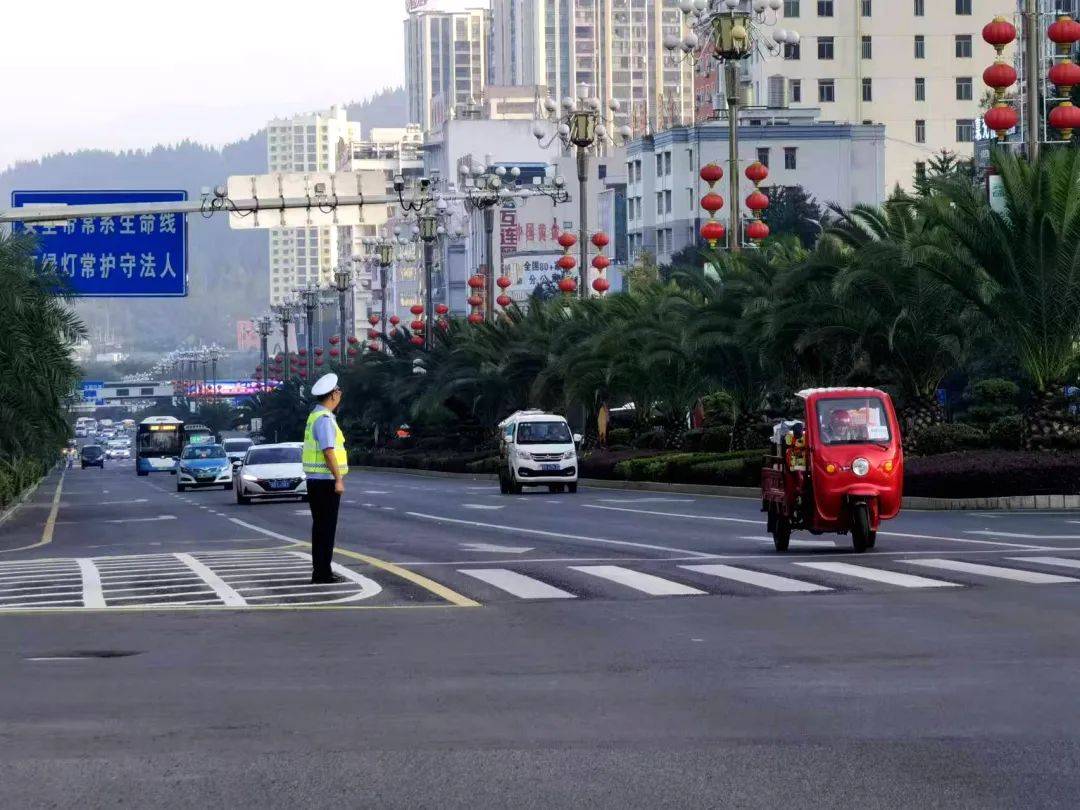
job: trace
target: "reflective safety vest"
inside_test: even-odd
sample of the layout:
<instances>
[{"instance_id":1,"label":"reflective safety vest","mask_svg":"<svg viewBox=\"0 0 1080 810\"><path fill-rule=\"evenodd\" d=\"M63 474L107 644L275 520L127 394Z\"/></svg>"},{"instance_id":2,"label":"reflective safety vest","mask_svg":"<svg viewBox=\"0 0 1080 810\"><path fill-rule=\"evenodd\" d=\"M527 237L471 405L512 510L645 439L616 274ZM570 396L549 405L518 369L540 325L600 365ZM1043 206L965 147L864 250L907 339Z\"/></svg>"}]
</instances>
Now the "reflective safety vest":
<instances>
[{"instance_id":1,"label":"reflective safety vest","mask_svg":"<svg viewBox=\"0 0 1080 810\"><path fill-rule=\"evenodd\" d=\"M332 473L326 461L324 453L315 437L314 429L316 421L321 418L328 417L333 421L336 434L334 450L334 455L340 474L345 476L348 472L348 463L343 434L331 412L327 410L318 409L310 412L306 424L302 457L304 475L315 474L331 475Z\"/></svg>"}]
</instances>

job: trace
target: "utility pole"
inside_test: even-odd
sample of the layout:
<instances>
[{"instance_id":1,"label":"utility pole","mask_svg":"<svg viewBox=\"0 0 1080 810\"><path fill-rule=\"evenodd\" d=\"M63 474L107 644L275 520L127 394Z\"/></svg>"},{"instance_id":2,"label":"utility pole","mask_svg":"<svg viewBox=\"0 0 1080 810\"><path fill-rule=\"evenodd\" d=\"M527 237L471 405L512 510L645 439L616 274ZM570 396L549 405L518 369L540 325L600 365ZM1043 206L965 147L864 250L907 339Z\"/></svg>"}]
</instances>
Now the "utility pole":
<instances>
[{"instance_id":1,"label":"utility pole","mask_svg":"<svg viewBox=\"0 0 1080 810\"><path fill-rule=\"evenodd\" d=\"M347 294L353 287L353 275L350 269L342 267L335 271L334 277L335 281L334 286L339 295L340 347L342 364L348 364L348 339L353 330L347 328Z\"/></svg>"},{"instance_id":2,"label":"utility pole","mask_svg":"<svg viewBox=\"0 0 1080 810\"><path fill-rule=\"evenodd\" d=\"M289 326L293 317L293 305L289 302L285 302L273 308L278 317L282 330L284 346L283 381L288 384L290 377L289 336Z\"/></svg>"},{"instance_id":3,"label":"utility pole","mask_svg":"<svg viewBox=\"0 0 1080 810\"><path fill-rule=\"evenodd\" d=\"M494 291L496 275L493 264L494 250L494 207L484 207L483 214L485 241L485 261L487 269L486 280L486 300L485 307L488 320L493 322L495 318L495 295Z\"/></svg>"},{"instance_id":4,"label":"utility pole","mask_svg":"<svg viewBox=\"0 0 1080 810\"><path fill-rule=\"evenodd\" d=\"M1034 165L1038 159L1040 143L1039 133L1040 115L1039 94L1040 68L1039 51L1040 42L1038 0L1025 0L1022 17L1024 45L1024 80L1026 91L1026 107L1025 136L1028 161Z\"/></svg>"},{"instance_id":5,"label":"utility pole","mask_svg":"<svg viewBox=\"0 0 1080 810\"><path fill-rule=\"evenodd\" d=\"M579 211L580 285L579 294L582 300L587 300L589 296L588 283L588 222L588 201L587 197L588 183L588 158L587 147L578 143L577 148L577 173L579 184ZM593 119L591 129L594 139L596 123Z\"/></svg>"},{"instance_id":6,"label":"utility pole","mask_svg":"<svg viewBox=\"0 0 1080 810\"><path fill-rule=\"evenodd\" d=\"M268 390L269 359L268 356L268 340L273 328L273 320L270 315L264 314L255 320L256 328L260 338L260 352L262 373L261 378L261 387L264 392Z\"/></svg>"},{"instance_id":7,"label":"utility pole","mask_svg":"<svg viewBox=\"0 0 1080 810\"><path fill-rule=\"evenodd\" d=\"M430 350L433 344L434 320L433 283L434 248L439 235L439 226L437 216L430 214L426 214L419 217L419 235L423 243L425 282L424 306L425 310L425 325L424 334L425 348Z\"/></svg>"},{"instance_id":8,"label":"utility pole","mask_svg":"<svg viewBox=\"0 0 1080 810\"><path fill-rule=\"evenodd\" d=\"M315 315L319 307L319 291L317 287L310 285L298 291L300 295L305 314L307 354L307 372L308 382L313 381L315 372L314 339L314 325Z\"/></svg>"},{"instance_id":9,"label":"utility pole","mask_svg":"<svg viewBox=\"0 0 1080 810\"><path fill-rule=\"evenodd\" d=\"M727 96L729 132L728 131L729 151L730 216L729 243L731 252L736 253L741 250L741 227L738 146L738 116L739 104L738 75L739 63L733 60L726 60L724 64L726 92Z\"/></svg>"}]
</instances>

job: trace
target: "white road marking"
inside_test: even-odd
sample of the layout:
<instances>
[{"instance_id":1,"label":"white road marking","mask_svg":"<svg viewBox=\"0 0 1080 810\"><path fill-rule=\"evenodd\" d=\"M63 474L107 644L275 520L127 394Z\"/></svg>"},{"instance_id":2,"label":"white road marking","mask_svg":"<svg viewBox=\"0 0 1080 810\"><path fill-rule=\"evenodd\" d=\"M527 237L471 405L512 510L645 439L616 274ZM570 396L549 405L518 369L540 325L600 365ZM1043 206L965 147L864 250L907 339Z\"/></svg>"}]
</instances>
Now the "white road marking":
<instances>
[{"instance_id":1,"label":"white road marking","mask_svg":"<svg viewBox=\"0 0 1080 810\"><path fill-rule=\"evenodd\" d=\"M598 509L679 518L741 523L761 525L762 519L748 519L718 516L698 515L682 513L672 513L659 511L609 506L604 506L596 504L584 504L584 508Z\"/></svg>"},{"instance_id":2,"label":"white road marking","mask_svg":"<svg viewBox=\"0 0 1080 810\"><path fill-rule=\"evenodd\" d=\"M521 599L574 599L575 595L554 587L537 579L506 569L459 569L460 573L473 577Z\"/></svg>"},{"instance_id":3,"label":"white road marking","mask_svg":"<svg viewBox=\"0 0 1080 810\"><path fill-rule=\"evenodd\" d=\"M1009 559L1025 562L1067 568L1080 569L1080 560L1074 559L1054 557L1014 557Z\"/></svg>"},{"instance_id":4,"label":"white road marking","mask_svg":"<svg viewBox=\"0 0 1080 810\"><path fill-rule=\"evenodd\" d=\"M385 495L390 494L389 491L383 490L361 490L361 494L370 495Z\"/></svg>"},{"instance_id":5,"label":"white road marking","mask_svg":"<svg viewBox=\"0 0 1080 810\"><path fill-rule=\"evenodd\" d=\"M950 582L922 577L881 569L871 568L861 565L839 562L797 562L795 565L828 572L909 588L950 587L961 587L959 583Z\"/></svg>"},{"instance_id":6,"label":"white road marking","mask_svg":"<svg viewBox=\"0 0 1080 810\"><path fill-rule=\"evenodd\" d=\"M964 534L968 534L1019 539L1048 540L1080 540L1080 535L1075 534L1069 535L1063 535L1016 533L1003 532L986 530L967 530Z\"/></svg>"},{"instance_id":7,"label":"white road marking","mask_svg":"<svg viewBox=\"0 0 1080 810\"><path fill-rule=\"evenodd\" d=\"M487 510L489 511L500 510L506 507L499 505L492 505L468 503L465 503L461 505L464 509L481 510Z\"/></svg>"},{"instance_id":8,"label":"white road marking","mask_svg":"<svg viewBox=\"0 0 1080 810\"><path fill-rule=\"evenodd\" d=\"M920 560L902 560L906 563L925 567L991 577L1033 584L1044 584L1075 583L1080 581L1075 578L982 564L942 559L924 559Z\"/></svg>"},{"instance_id":9,"label":"white road marking","mask_svg":"<svg viewBox=\"0 0 1080 810\"><path fill-rule=\"evenodd\" d=\"M396 511L395 507L388 506L384 506L380 508L385 511Z\"/></svg>"},{"instance_id":10,"label":"white road marking","mask_svg":"<svg viewBox=\"0 0 1080 810\"><path fill-rule=\"evenodd\" d=\"M836 541L832 540L817 540L791 539L789 542L789 548L836 548ZM749 540L771 544L774 542L772 537L743 536L738 539Z\"/></svg>"},{"instance_id":11,"label":"white road marking","mask_svg":"<svg viewBox=\"0 0 1080 810\"><path fill-rule=\"evenodd\" d=\"M359 587L360 591L349 591L349 596L342 599L333 600L326 604L339 604L357 601L375 596L382 591L381 586L373 580L347 567L336 562L331 562L331 568L333 572L344 577ZM294 556L311 563L312 559L310 554L298 551L289 551L284 553Z\"/></svg>"},{"instance_id":12,"label":"white road marking","mask_svg":"<svg viewBox=\"0 0 1080 810\"><path fill-rule=\"evenodd\" d=\"M683 569L732 580L778 592L815 592L832 590L831 588L786 577L719 564L714 565L683 565L678 567Z\"/></svg>"},{"instance_id":13,"label":"white road marking","mask_svg":"<svg viewBox=\"0 0 1080 810\"><path fill-rule=\"evenodd\" d=\"M87 608L105 608L105 602L99 573L93 561L87 558L80 558L75 561L80 569L82 584L82 596L83 606Z\"/></svg>"},{"instance_id":14,"label":"white road marking","mask_svg":"<svg viewBox=\"0 0 1080 810\"><path fill-rule=\"evenodd\" d=\"M243 521L236 518L229 518L230 521L245 528L294 544L300 542L295 539Z\"/></svg>"},{"instance_id":15,"label":"white road marking","mask_svg":"<svg viewBox=\"0 0 1080 810\"><path fill-rule=\"evenodd\" d=\"M101 502L97 501L87 505L98 506L125 505L132 504L145 503L149 500L144 498L139 498L139 499L108 501Z\"/></svg>"},{"instance_id":16,"label":"white road marking","mask_svg":"<svg viewBox=\"0 0 1080 810\"><path fill-rule=\"evenodd\" d=\"M500 525L463 520L415 512L406 512L410 516L430 520L497 530L501 531L575 540L594 543L651 549L673 553L687 554L695 557L706 558L714 556L691 550L673 547L568 534L564 533Z\"/></svg>"},{"instance_id":17,"label":"white road marking","mask_svg":"<svg viewBox=\"0 0 1080 810\"><path fill-rule=\"evenodd\" d=\"M67 525L81 523L97 523L120 524L168 521L176 520L178 516L172 515L160 515L156 517L144 518L110 519L100 520L72 521L57 521L57 523Z\"/></svg>"},{"instance_id":18,"label":"white road marking","mask_svg":"<svg viewBox=\"0 0 1080 810\"><path fill-rule=\"evenodd\" d=\"M535 549L528 547L520 547L504 546L481 543L463 543L459 545L467 551L476 552L504 553L519 554L526 553Z\"/></svg>"},{"instance_id":19,"label":"white road marking","mask_svg":"<svg viewBox=\"0 0 1080 810\"><path fill-rule=\"evenodd\" d=\"M696 499L690 498L645 497L638 498L598 498L597 503L604 503L627 504L642 503L694 503Z\"/></svg>"},{"instance_id":20,"label":"white road marking","mask_svg":"<svg viewBox=\"0 0 1080 810\"><path fill-rule=\"evenodd\" d=\"M650 595L659 596L704 595L706 592L683 584L664 579L660 577L617 566L571 566L570 569L611 581Z\"/></svg>"},{"instance_id":21,"label":"white road marking","mask_svg":"<svg viewBox=\"0 0 1080 810\"><path fill-rule=\"evenodd\" d=\"M207 584L222 601L226 606L241 607L247 604L244 598L232 588L213 571L203 563L188 553L178 553L173 556L187 566Z\"/></svg>"},{"instance_id":22,"label":"white road marking","mask_svg":"<svg viewBox=\"0 0 1080 810\"><path fill-rule=\"evenodd\" d=\"M977 544L1001 546L1015 548L1039 550L1044 547L987 540L969 539L950 537L888 531L878 531L879 536L901 537L915 539L938 540L966 544Z\"/></svg>"}]
</instances>

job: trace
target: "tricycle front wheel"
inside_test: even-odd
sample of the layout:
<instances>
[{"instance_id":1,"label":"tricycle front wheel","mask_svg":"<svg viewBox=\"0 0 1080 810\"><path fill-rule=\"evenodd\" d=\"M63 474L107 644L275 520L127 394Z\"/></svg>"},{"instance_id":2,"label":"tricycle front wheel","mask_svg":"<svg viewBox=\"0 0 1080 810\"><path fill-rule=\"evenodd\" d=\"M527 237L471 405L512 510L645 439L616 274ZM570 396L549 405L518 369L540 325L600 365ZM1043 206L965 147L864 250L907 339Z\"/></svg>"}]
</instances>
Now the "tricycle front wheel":
<instances>
[{"instance_id":1,"label":"tricycle front wheel","mask_svg":"<svg viewBox=\"0 0 1080 810\"><path fill-rule=\"evenodd\" d=\"M861 553L872 547L876 538L876 533L871 530L869 508L866 503L855 503L852 508L852 519L851 524L852 544L855 552Z\"/></svg>"},{"instance_id":2,"label":"tricycle front wheel","mask_svg":"<svg viewBox=\"0 0 1080 810\"><path fill-rule=\"evenodd\" d=\"M786 552L789 547L791 532L791 524L790 520L787 516L780 514L776 514L773 519L772 537L773 536L775 550L778 552Z\"/></svg>"}]
</instances>

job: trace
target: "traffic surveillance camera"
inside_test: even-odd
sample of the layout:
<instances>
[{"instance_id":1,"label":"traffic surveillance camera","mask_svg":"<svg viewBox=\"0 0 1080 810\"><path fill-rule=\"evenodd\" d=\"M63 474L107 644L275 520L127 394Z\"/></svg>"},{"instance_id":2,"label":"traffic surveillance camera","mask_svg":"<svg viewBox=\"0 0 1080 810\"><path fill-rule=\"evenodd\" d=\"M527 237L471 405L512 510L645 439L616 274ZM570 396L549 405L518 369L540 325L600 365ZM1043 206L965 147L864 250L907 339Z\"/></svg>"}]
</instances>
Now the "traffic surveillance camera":
<instances>
[{"instance_id":1,"label":"traffic surveillance camera","mask_svg":"<svg viewBox=\"0 0 1080 810\"><path fill-rule=\"evenodd\" d=\"M400 192L404 190L405 186L405 180L403 175L399 174L394 176L393 182L393 186L396 192Z\"/></svg>"},{"instance_id":2,"label":"traffic surveillance camera","mask_svg":"<svg viewBox=\"0 0 1080 810\"><path fill-rule=\"evenodd\" d=\"M214 196L220 199L225 199L228 195L227 187L223 185L219 185L214 188Z\"/></svg>"}]
</instances>

